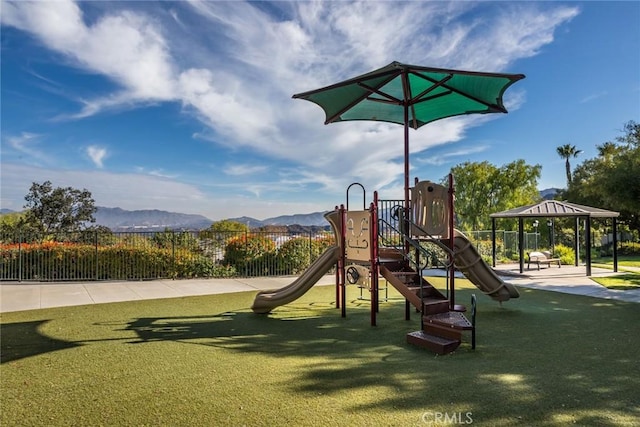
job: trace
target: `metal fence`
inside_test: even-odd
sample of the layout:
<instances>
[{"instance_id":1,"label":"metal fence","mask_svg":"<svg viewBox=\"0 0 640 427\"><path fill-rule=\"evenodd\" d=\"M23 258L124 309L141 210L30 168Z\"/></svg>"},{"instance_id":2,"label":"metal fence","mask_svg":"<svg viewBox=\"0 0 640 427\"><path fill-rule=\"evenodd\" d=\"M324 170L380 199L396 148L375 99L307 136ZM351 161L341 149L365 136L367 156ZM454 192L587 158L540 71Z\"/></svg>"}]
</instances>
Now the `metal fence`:
<instances>
[{"instance_id":1,"label":"metal fence","mask_svg":"<svg viewBox=\"0 0 640 427\"><path fill-rule=\"evenodd\" d=\"M62 234L47 237L23 234L0 235L0 281L142 280L169 278L278 276L300 274L328 247L334 244L334 236L329 230L317 233L264 232L260 231L219 233L212 234L209 230L197 231L117 232L96 231ZM379 216L388 227L380 227L381 240L386 246L402 245L402 240L397 231L400 227L397 208L403 205L403 200L381 200L378 208ZM497 259L518 259L518 232L498 230L496 234ZM485 260L490 261L492 253L491 231L469 231L468 236ZM538 233L524 233L524 252L546 248L549 242Z\"/></svg>"},{"instance_id":2,"label":"metal fence","mask_svg":"<svg viewBox=\"0 0 640 427\"><path fill-rule=\"evenodd\" d=\"M380 228L381 240L385 242L393 242L399 239L394 230L400 229L400 219L403 215L401 210L404 205L404 200L379 200L378 209L378 214L382 224L389 224L390 226L386 228L382 226ZM499 259L518 259L519 254L518 247L518 231L496 230L496 254ZM492 254L492 241L491 230L485 230L481 231L469 231L467 236L476 247L481 256L487 261L491 260ZM541 238L540 233L530 233L524 232L524 251L528 252L541 249L542 245L546 245L547 241Z\"/></svg>"},{"instance_id":3,"label":"metal fence","mask_svg":"<svg viewBox=\"0 0 640 427\"><path fill-rule=\"evenodd\" d=\"M167 278L223 277L274 276L300 274L328 247L334 243L333 233L327 232L312 233L262 232L213 233L205 231L127 232L85 232L60 234L46 237L22 234L0 235L0 281L67 281L90 280L146 280Z\"/></svg>"}]
</instances>

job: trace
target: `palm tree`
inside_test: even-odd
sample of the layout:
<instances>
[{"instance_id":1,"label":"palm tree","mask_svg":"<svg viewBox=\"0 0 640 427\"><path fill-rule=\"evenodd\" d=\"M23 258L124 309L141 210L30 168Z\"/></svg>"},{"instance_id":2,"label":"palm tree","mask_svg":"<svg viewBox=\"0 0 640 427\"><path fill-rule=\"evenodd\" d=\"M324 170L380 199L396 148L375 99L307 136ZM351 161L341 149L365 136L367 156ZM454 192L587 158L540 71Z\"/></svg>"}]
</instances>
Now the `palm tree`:
<instances>
[{"instance_id":1,"label":"palm tree","mask_svg":"<svg viewBox=\"0 0 640 427\"><path fill-rule=\"evenodd\" d=\"M606 159L609 159L618 152L618 147L615 143L611 142L606 142L604 143L596 146L599 156L600 156Z\"/></svg>"},{"instance_id":2,"label":"palm tree","mask_svg":"<svg viewBox=\"0 0 640 427\"><path fill-rule=\"evenodd\" d=\"M572 157L576 157L583 151L577 149L575 145L567 144L560 146L556 149L559 156L565 159L566 174L567 180L567 187L572 181L571 169L569 159Z\"/></svg>"}]
</instances>

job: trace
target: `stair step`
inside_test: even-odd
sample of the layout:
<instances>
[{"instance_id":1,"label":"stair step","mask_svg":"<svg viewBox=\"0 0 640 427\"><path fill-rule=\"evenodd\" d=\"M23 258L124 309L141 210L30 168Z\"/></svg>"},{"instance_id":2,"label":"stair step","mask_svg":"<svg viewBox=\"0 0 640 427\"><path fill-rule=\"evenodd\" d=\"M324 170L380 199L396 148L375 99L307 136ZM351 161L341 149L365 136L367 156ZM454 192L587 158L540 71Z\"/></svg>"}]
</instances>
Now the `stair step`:
<instances>
[{"instance_id":1,"label":"stair step","mask_svg":"<svg viewBox=\"0 0 640 427\"><path fill-rule=\"evenodd\" d=\"M460 330L431 323L425 323L423 329L428 334L455 340L462 340L462 331Z\"/></svg>"},{"instance_id":2,"label":"stair step","mask_svg":"<svg viewBox=\"0 0 640 427\"><path fill-rule=\"evenodd\" d=\"M424 305L423 314L426 315L433 315L441 313L449 312L449 300L436 299L432 299L426 298L423 305Z\"/></svg>"},{"instance_id":3,"label":"stair step","mask_svg":"<svg viewBox=\"0 0 640 427\"><path fill-rule=\"evenodd\" d=\"M452 339L438 336L427 333L424 331L416 331L407 334L407 342L411 344L431 350L438 354L443 355L453 352L460 344L462 342L458 339Z\"/></svg>"},{"instance_id":4,"label":"stair step","mask_svg":"<svg viewBox=\"0 0 640 427\"><path fill-rule=\"evenodd\" d=\"M465 316L462 312L448 311L449 312L427 315L423 316L423 320L425 324L430 323L447 327L460 330L472 330L473 326L469 320Z\"/></svg>"},{"instance_id":5,"label":"stair step","mask_svg":"<svg viewBox=\"0 0 640 427\"><path fill-rule=\"evenodd\" d=\"M415 272L393 272L392 274L397 278L404 283L408 285L411 284L415 284L420 281L419 280L419 275ZM416 285L417 288L420 285Z\"/></svg>"}]
</instances>

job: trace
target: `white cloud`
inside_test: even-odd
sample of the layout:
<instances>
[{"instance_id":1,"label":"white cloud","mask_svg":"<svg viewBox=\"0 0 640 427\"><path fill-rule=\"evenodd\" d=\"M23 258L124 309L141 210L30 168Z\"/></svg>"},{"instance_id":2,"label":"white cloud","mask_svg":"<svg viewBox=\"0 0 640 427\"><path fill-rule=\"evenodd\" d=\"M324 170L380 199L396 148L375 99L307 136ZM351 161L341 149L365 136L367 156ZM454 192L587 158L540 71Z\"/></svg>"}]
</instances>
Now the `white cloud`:
<instances>
[{"instance_id":1,"label":"white cloud","mask_svg":"<svg viewBox=\"0 0 640 427\"><path fill-rule=\"evenodd\" d=\"M251 175L264 172L267 170L267 166L261 165L232 164L234 165L227 165L224 169L224 173L228 175L235 176Z\"/></svg>"},{"instance_id":2,"label":"white cloud","mask_svg":"<svg viewBox=\"0 0 640 427\"><path fill-rule=\"evenodd\" d=\"M54 187L70 187L90 190L97 206L118 207L129 210L146 209L157 209L175 212L201 214L213 220L243 216L252 211L260 219L275 216L295 213L310 213L329 209L333 206L319 198L313 202L281 200L274 198L267 199L248 195L241 195L232 189L228 191L217 188L210 189L206 192L196 186L171 179L141 174L120 174L103 171L58 170L3 163L1 173L0 207L21 211L25 195L33 182L51 181ZM267 184L269 191L273 189Z\"/></svg>"},{"instance_id":3,"label":"white cloud","mask_svg":"<svg viewBox=\"0 0 640 427\"><path fill-rule=\"evenodd\" d=\"M90 26L85 23L81 8L75 3L69 0L61 0L53 2L3 2L2 22L30 32L50 48L62 54L81 68L109 77L122 86L123 92L112 98L122 103L153 100L175 100L173 85L174 81L171 59L163 36L157 25L142 15L126 11L104 15ZM95 101L88 104L98 105L109 101Z\"/></svg>"},{"instance_id":4,"label":"white cloud","mask_svg":"<svg viewBox=\"0 0 640 427\"><path fill-rule=\"evenodd\" d=\"M41 141L44 135L28 132L22 132L19 136L4 135L2 139L3 143L3 150L2 148L3 159L15 157L18 157L26 163L41 165L50 163L50 156L40 148Z\"/></svg>"},{"instance_id":5,"label":"white cloud","mask_svg":"<svg viewBox=\"0 0 640 427\"><path fill-rule=\"evenodd\" d=\"M581 99L580 103L585 103L590 102L608 95L608 91L603 91L596 93L586 96L582 99Z\"/></svg>"},{"instance_id":6,"label":"white cloud","mask_svg":"<svg viewBox=\"0 0 640 427\"><path fill-rule=\"evenodd\" d=\"M260 197L272 192L312 188L321 192L317 197L342 193L348 184L357 180L369 188L388 190L402 185L403 166L402 127L380 123L352 122L324 126L324 113L315 104L291 99L291 94L324 86L394 61L443 67L495 71L507 70L519 59L535 55L554 39L554 30L580 13L578 7L521 2L506 3L446 2L277 2L266 7L254 2L216 2L208 1L174 2L168 11L146 3L110 2L94 10L90 20L77 3L62 0L54 2L2 2L2 23L29 32L72 66L108 78L116 85L107 92L82 99L78 112L64 112L57 118L82 119L111 109L128 109L159 102L176 102L202 123L204 129L191 135L222 146L295 165L265 192L265 182L244 186L245 193ZM186 194L194 195L188 202L212 198L194 185L185 187L170 178L181 174L149 166L145 175L90 174L83 177L100 186L98 175L118 183L135 178L141 189L140 203L163 200L162 191L154 192L152 186L175 188L170 192L183 210ZM418 131L410 131L412 166L419 167L419 154L428 148L461 140L468 128L500 116L490 115L453 118L436 122ZM230 164L222 171L228 176L256 175L266 172L263 166ZM506 106L512 110L524 102L525 92L516 88L507 91ZM102 167L108 152L96 146L89 155L96 166ZM118 207L118 200L104 198ZM489 13L479 13L482 8L490 9Z\"/></svg>"},{"instance_id":7,"label":"white cloud","mask_svg":"<svg viewBox=\"0 0 640 427\"><path fill-rule=\"evenodd\" d=\"M487 150L488 146L484 145L477 146L445 152L437 156L425 157L417 158L415 162L430 165L440 165L445 164L452 161L452 159L460 157L464 157L469 155L479 153Z\"/></svg>"},{"instance_id":8,"label":"white cloud","mask_svg":"<svg viewBox=\"0 0 640 427\"><path fill-rule=\"evenodd\" d=\"M87 147L86 152L89 157L94 164L99 168L103 168L103 162L107 155L107 151L105 148L91 145Z\"/></svg>"}]
</instances>

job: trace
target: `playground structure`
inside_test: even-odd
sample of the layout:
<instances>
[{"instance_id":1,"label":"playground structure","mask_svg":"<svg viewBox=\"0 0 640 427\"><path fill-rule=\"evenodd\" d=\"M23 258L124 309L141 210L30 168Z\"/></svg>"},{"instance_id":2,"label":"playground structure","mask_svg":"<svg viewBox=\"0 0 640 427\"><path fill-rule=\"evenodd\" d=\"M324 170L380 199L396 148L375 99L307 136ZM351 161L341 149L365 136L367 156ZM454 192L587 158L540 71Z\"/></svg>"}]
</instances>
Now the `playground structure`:
<instances>
[{"instance_id":1,"label":"playground structure","mask_svg":"<svg viewBox=\"0 0 640 427\"><path fill-rule=\"evenodd\" d=\"M347 188L347 206L342 205L325 215L336 237L336 244L325 251L299 278L284 288L260 292L256 295L252 308L254 312L264 314L279 306L287 304L299 298L335 266L336 270L336 307L346 316L346 284L353 284L370 292L371 310L371 325L375 327L379 305L380 277L393 287L405 298L405 318L409 321L412 308L420 314L421 329L407 334L407 342L427 348L439 354L451 353L460 345L464 331L471 331L471 346L475 349L475 329L476 299L474 294L471 300L470 320L467 318L466 307L455 302L455 270L460 270L479 290L500 303L520 296L515 287L499 278L482 258L466 236L454 228L454 193L453 178L450 174L448 187L428 181L417 181L410 190L411 196L408 209L401 201L379 200L376 191L367 210L365 188L356 182ZM427 268L443 269L446 273L446 289L442 291L433 286L422 273ZM349 210L349 190L356 185L363 190L363 210Z\"/></svg>"}]
</instances>

